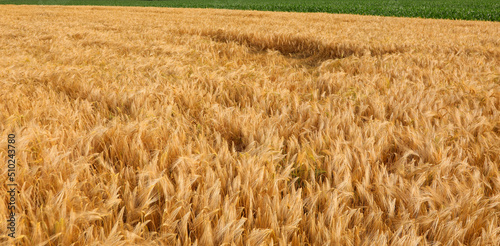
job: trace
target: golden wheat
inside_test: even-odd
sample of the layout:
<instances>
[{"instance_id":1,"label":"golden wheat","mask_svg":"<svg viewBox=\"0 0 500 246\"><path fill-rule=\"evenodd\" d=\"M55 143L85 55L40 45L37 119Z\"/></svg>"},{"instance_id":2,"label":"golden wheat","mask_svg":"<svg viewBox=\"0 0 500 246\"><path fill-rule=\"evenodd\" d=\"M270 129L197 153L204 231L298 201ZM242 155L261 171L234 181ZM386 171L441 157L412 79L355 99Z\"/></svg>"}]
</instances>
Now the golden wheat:
<instances>
[{"instance_id":1,"label":"golden wheat","mask_svg":"<svg viewBox=\"0 0 500 246\"><path fill-rule=\"evenodd\" d=\"M0 228L2 244L39 245L439 245L497 245L500 239L500 23L340 15L218 10L114 7L0 6L0 140L1 180L7 180L7 134L16 133L17 162L16 180L18 184L16 240L7 236L7 186L0 187Z\"/></svg>"}]
</instances>

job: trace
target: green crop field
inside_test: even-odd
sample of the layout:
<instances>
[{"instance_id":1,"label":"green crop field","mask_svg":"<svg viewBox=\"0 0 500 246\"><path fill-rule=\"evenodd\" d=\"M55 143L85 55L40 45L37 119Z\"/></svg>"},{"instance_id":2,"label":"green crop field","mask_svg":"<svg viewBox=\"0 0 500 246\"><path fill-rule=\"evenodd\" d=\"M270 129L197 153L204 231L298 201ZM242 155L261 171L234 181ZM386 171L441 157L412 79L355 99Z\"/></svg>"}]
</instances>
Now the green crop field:
<instances>
[{"instance_id":1,"label":"green crop field","mask_svg":"<svg viewBox=\"0 0 500 246\"><path fill-rule=\"evenodd\" d=\"M203 8L241 9L248 10L282 11L301 12L316 12L341 13L371 15L413 17L445 19L481 20L494 21L500 21L500 1L496 0L444 0L440 1L430 0L332 0L328 1L322 0L249 0L245 1L241 0L194 0L190 1L176 0L151 0L147 1L135 0L25 0L0 0L0 4L31 4L54 5L96 5L119 6L145 6L168 7Z\"/></svg>"}]
</instances>

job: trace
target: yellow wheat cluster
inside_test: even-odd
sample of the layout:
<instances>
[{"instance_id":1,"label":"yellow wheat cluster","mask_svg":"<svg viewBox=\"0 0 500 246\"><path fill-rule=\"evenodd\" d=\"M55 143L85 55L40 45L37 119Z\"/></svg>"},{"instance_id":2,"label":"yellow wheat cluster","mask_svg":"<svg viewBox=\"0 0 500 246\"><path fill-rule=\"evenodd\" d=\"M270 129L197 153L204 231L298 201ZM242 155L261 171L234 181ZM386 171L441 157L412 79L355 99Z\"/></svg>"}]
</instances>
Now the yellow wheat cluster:
<instances>
[{"instance_id":1,"label":"yellow wheat cluster","mask_svg":"<svg viewBox=\"0 0 500 246\"><path fill-rule=\"evenodd\" d=\"M8 133L16 136L17 223L15 240L7 236L8 186L0 186L0 244L5 245L406 245L499 245L500 231L500 23L342 15L220 10L112 7L0 6L0 180L7 183Z\"/></svg>"}]
</instances>

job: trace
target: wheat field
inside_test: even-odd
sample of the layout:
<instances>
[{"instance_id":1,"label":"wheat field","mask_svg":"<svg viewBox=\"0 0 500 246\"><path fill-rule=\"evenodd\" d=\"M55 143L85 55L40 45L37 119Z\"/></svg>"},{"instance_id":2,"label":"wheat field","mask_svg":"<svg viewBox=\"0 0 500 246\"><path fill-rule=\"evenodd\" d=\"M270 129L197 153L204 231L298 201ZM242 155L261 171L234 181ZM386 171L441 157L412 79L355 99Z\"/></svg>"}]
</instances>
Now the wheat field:
<instances>
[{"instance_id":1,"label":"wheat field","mask_svg":"<svg viewBox=\"0 0 500 246\"><path fill-rule=\"evenodd\" d=\"M499 245L500 231L500 23L344 15L196 9L113 7L11 6L0 6L0 138L1 181L7 183L7 135L16 134L17 223L15 240L7 236L7 185L0 187L0 245L35 245Z\"/></svg>"}]
</instances>

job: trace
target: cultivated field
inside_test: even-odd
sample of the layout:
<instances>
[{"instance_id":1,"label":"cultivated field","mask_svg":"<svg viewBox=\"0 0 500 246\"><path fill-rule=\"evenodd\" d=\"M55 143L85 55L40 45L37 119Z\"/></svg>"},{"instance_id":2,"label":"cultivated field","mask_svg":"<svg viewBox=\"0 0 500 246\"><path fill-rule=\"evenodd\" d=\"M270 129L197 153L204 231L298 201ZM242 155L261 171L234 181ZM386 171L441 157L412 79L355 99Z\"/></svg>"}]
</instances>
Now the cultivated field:
<instances>
[{"instance_id":1,"label":"cultivated field","mask_svg":"<svg viewBox=\"0 0 500 246\"><path fill-rule=\"evenodd\" d=\"M411 17L417 17L443 19L479 20L494 21L500 21L500 1L496 0L384 0L268 0L155 0L0 0L0 4L56 5L89 5L120 6L144 6L167 7L198 8L215 8L249 10L280 11L303 12L315 12L372 15Z\"/></svg>"},{"instance_id":2,"label":"cultivated field","mask_svg":"<svg viewBox=\"0 0 500 246\"><path fill-rule=\"evenodd\" d=\"M7 185L0 186L0 243L28 245L187 245L494 245L500 241L500 23L319 14L279 13L246 11L109 7L0 6L0 171L0 180L7 181L7 134L16 133L17 164L16 179L18 184L16 240L7 238Z\"/></svg>"}]
</instances>

